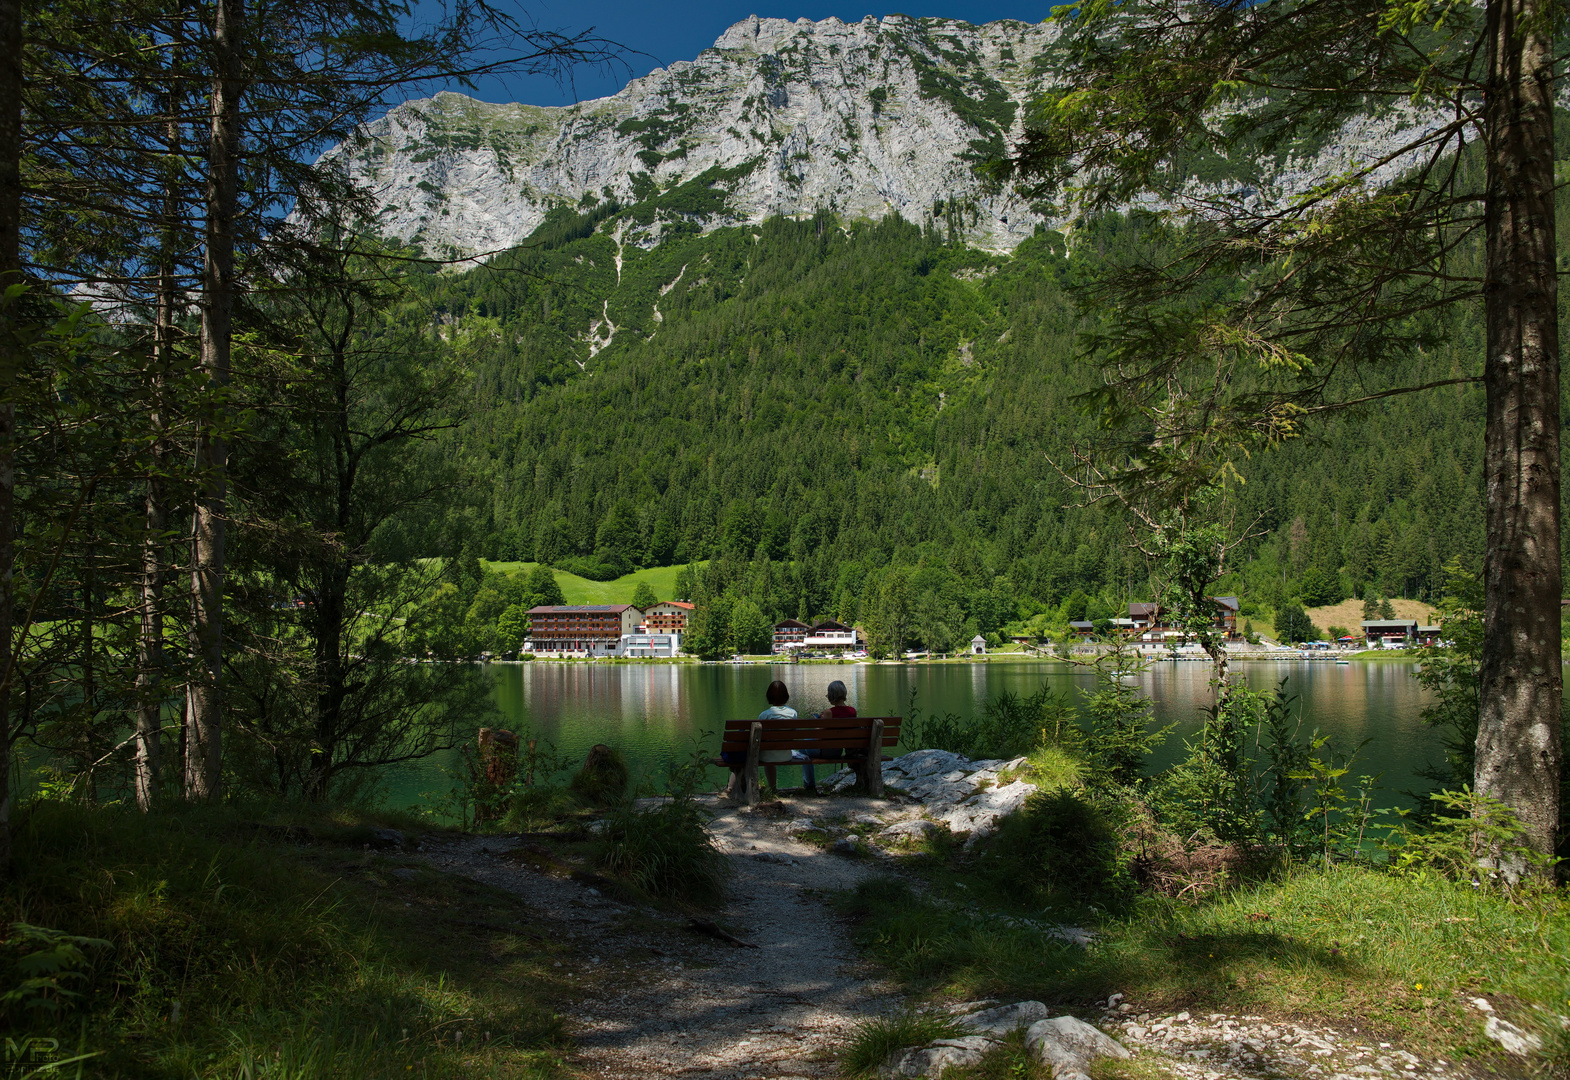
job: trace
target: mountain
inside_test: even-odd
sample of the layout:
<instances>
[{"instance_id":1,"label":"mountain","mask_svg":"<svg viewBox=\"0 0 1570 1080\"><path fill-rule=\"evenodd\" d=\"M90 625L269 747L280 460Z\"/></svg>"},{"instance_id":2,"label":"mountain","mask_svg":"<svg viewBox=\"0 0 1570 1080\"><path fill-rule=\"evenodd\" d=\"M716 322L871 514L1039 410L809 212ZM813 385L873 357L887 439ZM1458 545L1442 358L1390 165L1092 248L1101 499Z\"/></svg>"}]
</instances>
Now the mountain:
<instances>
[{"instance_id":1,"label":"mountain","mask_svg":"<svg viewBox=\"0 0 1570 1080\"><path fill-rule=\"evenodd\" d=\"M972 171L973 162L1002 149L1026 102L1043 84L1036 62L1055 35L1054 28L1013 21L977 25L894 15L854 22L749 18L733 26L692 62L678 62L631 82L619 94L566 107L485 104L451 92L404 104L365 129L366 141L339 151L381 200L380 232L444 251L483 252L514 246L530 234L553 206L613 200L625 207L659 195L685 196L670 211L714 227L831 209L848 219L880 219L893 211L918 222L960 208L965 238L983 247L1007 251L1031 234L1038 218L1012 193L986 194ZM658 241L666 214L627 224L625 240L647 246Z\"/></svg>"},{"instance_id":2,"label":"mountain","mask_svg":"<svg viewBox=\"0 0 1570 1080\"><path fill-rule=\"evenodd\" d=\"M605 225L622 244L652 247L674 224L695 223L703 230L829 210L849 224L897 214L917 224L940 224L947 233L986 251L1012 251L1048 217L1009 190L990 190L975 173L976 163L1002 154L1021 129L1024 107L1052 81L1053 25L1006 21L981 24L893 15L854 22L749 18L733 26L692 62L678 62L631 82L617 95L564 107L488 104L451 92L405 103L364 129L361 139L333 151L380 203L377 231L442 255L482 255L515 246L531 235L554 207L636 207ZM1359 160L1375 160L1398 149L1415 127L1434 121L1397 106L1348 124L1332 138L1300 147L1268 163L1269 182L1258 185L1260 199L1294 194ZM1197 185L1235 181L1235 170L1193 176ZM1380 175L1404 169L1407 159L1397 153Z\"/></svg>"},{"instance_id":3,"label":"mountain","mask_svg":"<svg viewBox=\"0 0 1570 1080\"><path fill-rule=\"evenodd\" d=\"M1137 224L1114 214L1066 232L1011 193L989 192L973 170L1019 131L1023 104L1052 81L1053 28L1020 23L969 24L894 16L855 23L746 19L696 59L636 80L618 95L561 109L487 104L449 93L400 107L337 152L383 203L376 227L436 254L502 252L462 272L409 271L436 331L473 376L461 426L427 452L463 462L477 479L472 548L489 559L544 562L603 580L637 567L710 559L725 586L771 615L861 617L909 575L909 602L963 634L1149 597L1148 569L1114 508L1085 505L1056 468L1095 427L1078 397L1099 377L1076 346L1092 319L1076 307L1074 286L1108 265L1149 256ZM1328 604L1352 594L1436 596L1451 558L1476 568L1481 554L1481 392L1463 389L1394 400L1242 465L1238 518L1256 529L1221 588L1242 595L1245 617L1262 617L1287 600ZM1355 161L1391 156L1427 118L1389 105L1252 162L1196 159L1185 178L1195 188L1229 185L1275 200ZM1434 348L1389 374L1394 381L1431 382L1479 366L1482 325L1477 310L1457 311Z\"/></svg>"}]
</instances>

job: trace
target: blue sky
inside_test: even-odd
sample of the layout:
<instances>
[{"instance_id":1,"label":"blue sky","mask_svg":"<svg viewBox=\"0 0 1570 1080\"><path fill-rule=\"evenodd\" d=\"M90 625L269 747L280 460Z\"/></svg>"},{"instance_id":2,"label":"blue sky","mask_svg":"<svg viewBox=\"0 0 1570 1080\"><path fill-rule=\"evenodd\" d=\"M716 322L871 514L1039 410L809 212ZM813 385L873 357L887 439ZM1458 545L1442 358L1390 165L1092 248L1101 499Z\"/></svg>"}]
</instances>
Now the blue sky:
<instances>
[{"instance_id":1,"label":"blue sky","mask_svg":"<svg viewBox=\"0 0 1570 1080\"><path fill-rule=\"evenodd\" d=\"M979 23L1000 19L1038 21L1048 16L1055 0L1020 2L1016 0L952 0L933 2L898 1L887 9L808 0L759 7L760 0L688 0L684 3L654 0L608 0L587 5L566 0L497 0L495 6L513 15L520 23L571 32L595 29L597 34L648 55L627 55L627 65L608 70L579 69L573 73L572 85L559 85L548 77L511 75L480 79L476 96L493 103L518 101L539 105L560 105L616 93L627 81L677 60L689 60L713 43L728 26L752 14L793 20L804 17L819 20L834 16L848 22L895 12L916 17L944 17Z\"/></svg>"}]
</instances>

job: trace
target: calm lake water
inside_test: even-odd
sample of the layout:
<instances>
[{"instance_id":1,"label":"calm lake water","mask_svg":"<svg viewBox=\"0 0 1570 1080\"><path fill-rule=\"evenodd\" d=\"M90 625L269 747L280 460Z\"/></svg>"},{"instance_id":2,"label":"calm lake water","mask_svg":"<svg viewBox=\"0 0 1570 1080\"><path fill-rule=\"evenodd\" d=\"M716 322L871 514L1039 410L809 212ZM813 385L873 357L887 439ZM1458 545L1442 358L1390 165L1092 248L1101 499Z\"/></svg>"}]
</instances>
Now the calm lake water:
<instances>
[{"instance_id":1,"label":"calm lake water","mask_svg":"<svg viewBox=\"0 0 1570 1080\"><path fill-rule=\"evenodd\" d=\"M698 745L711 754L717 750L717 732L724 720L756 715L765 706L764 689L776 677L791 687L791 704L805 715L826 707L825 688L835 678L847 683L851 703L864 715L906 715L912 686L923 713L978 714L986 700L1008 689L1025 696L1045 682L1079 702L1094 683L1094 674L1062 663L855 665L619 665L540 662L490 665L500 725L547 740L577 763L594 743L604 742L620 750L636 775L659 776L670 762L686 759ZM1420 786L1415 771L1439 756L1436 736L1420 722L1419 711L1427 699L1412 675L1412 661L1353 662L1345 667L1322 661L1238 662L1232 667L1253 689L1268 690L1284 677L1297 702L1304 734L1316 727L1347 749L1369 739L1353 768L1353 775L1382 773L1383 806L1407 803L1395 793ZM1155 723L1180 725L1154 763L1158 769L1182 756L1182 738L1198 728L1198 708L1210 700L1208 663L1161 661L1136 678L1142 690L1152 700ZM456 752L390 772L384 792L391 805L419 805L423 793L448 790L453 782L443 771L459 764ZM781 784L799 784L798 771L781 768Z\"/></svg>"}]
</instances>

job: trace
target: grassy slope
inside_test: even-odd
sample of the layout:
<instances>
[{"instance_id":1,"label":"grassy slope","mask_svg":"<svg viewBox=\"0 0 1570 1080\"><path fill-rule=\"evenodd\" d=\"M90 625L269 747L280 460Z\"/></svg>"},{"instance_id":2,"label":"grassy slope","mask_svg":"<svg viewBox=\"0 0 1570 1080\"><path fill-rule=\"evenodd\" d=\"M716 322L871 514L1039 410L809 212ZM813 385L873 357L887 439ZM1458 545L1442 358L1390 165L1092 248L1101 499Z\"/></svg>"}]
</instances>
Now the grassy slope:
<instances>
[{"instance_id":1,"label":"grassy slope","mask_svg":"<svg viewBox=\"0 0 1570 1080\"><path fill-rule=\"evenodd\" d=\"M676 577L683 567L677 565L644 569L608 582L593 581L561 570L553 570L553 574L562 589L567 604L607 604L630 603L639 582L647 582L661 600L670 599L674 594ZM508 574L529 573L539 564L528 562L503 562L481 561L484 568Z\"/></svg>"},{"instance_id":2,"label":"grassy slope","mask_svg":"<svg viewBox=\"0 0 1570 1080\"><path fill-rule=\"evenodd\" d=\"M76 1010L22 1022L25 1029L60 1036L97 1054L86 1074L105 1078L279 1076L299 1080L334 1077L552 1076L563 1041L556 1010L573 996L571 981L554 962L569 947L532 927L535 918L518 898L465 879L438 874L403 853L363 851L368 819L349 813L322 813L308 824L318 843L299 845L292 835L256 824L269 819L262 808L180 809L145 817L120 807L90 809L43 802L18 816L14 879L0 895L0 925L20 921L112 941L112 950L98 951L84 993L86 1027ZM17 952L0 944L0 961L7 970Z\"/></svg>"},{"instance_id":3,"label":"grassy slope","mask_svg":"<svg viewBox=\"0 0 1570 1080\"><path fill-rule=\"evenodd\" d=\"M1305 609L1314 626L1326 631L1332 625L1347 627L1355 637L1360 632L1359 628L1364 617L1362 613L1362 600L1349 599L1334 605ZM1416 600L1392 599L1391 604L1398 618L1415 620L1425 625L1432 622L1433 605Z\"/></svg>"}]
</instances>

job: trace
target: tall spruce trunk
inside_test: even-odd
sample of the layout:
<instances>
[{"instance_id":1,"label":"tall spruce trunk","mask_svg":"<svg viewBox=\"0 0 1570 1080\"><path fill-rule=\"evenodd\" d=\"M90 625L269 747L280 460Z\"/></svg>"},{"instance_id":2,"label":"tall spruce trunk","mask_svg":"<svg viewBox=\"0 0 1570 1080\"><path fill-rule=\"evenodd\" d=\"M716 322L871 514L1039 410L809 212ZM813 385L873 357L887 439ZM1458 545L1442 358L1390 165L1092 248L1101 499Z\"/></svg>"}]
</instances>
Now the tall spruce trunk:
<instances>
[{"instance_id":1,"label":"tall spruce trunk","mask_svg":"<svg viewBox=\"0 0 1570 1080\"><path fill-rule=\"evenodd\" d=\"M1488 0L1489 81L1484 103L1488 166L1486 209L1486 495L1485 628L1480 677L1481 708L1476 753L1475 790L1511 806L1521 818L1524 842L1537 853L1553 854L1558 823L1561 706L1560 421L1555 217L1552 22L1542 0ZM1522 860L1507 857L1489 861L1511 878L1535 871Z\"/></svg>"},{"instance_id":2,"label":"tall spruce trunk","mask_svg":"<svg viewBox=\"0 0 1570 1080\"><path fill-rule=\"evenodd\" d=\"M207 170L201 340L201 360L211 398L196 439L196 466L199 479L192 542L192 644L195 666L188 692L188 733L185 772L185 797L194 800L212 800L220 795L222 706L220 689L223 652L223 588L225 560L227 444L221 427L222 393L229 380L235 290L234 256L238 191L240 115L239 40L244 14L243 0L217 0L211 45L210 131Z\"/></svg>"},{"instance_id":3,"label":"tall spruce trunk","mask_svg":"<svg viewBox=\"0 0 1570 1080\"><path fill-rule=\"evenodd\" d=\"M18 306L0 303L0 877L8 873L11 852L10 823L11 794L9 784L14 739L9 707L13 671L14 551L14 455L16 424L14 393L22 362L22 339ZM22 17L21 0L0 0L0 291L22 282L20 251L21 179Z\"/></svg>"},{"instance_id":4,"label":"tall spruce trunk","mask_svg":"<svg viewBox=\"0 0 1570 1080\"><path fill-rule=\"evenodd\" d=\"M162 763L161 730L165 694L163 593L168 520L166 467L167 447L165 438L167 377L173 358L174 311L176 302L174 272L167 255L172 247L172 240L165 244L166 260L160 271L151 390L152 406L150 420L154 433L144 496L144 516L141 549L142 564L140 581L135 766L135 795L138 807L144 811L151 809L159 783ZM179 207L172 190L166 197L165 215L172 215Z\"/></svg>"},{"instance_id":5,"label":"tall spruce trunk","mask_svg":"<svg viewBox=\"0 0 1570 1080\"><path fill-rule=\"evenodd\" d=\"M167 74L169 88L162 102L166 118L164 136L164 181L152 368L149 374L150 424L153 434L145 489L140 581L135 773L135 795L139 809L150 810L162 776L162 719L167 690L165 654L164 588L168 578L169 519L167 470L170 448L167 434L169 420L168 381L175 359L176 320L179 301L175 259L180 236L183 133L180 117L187 101L183 86L184 3L176 3L170 25L171 46Z\"/></svg>"}]
</instances>

